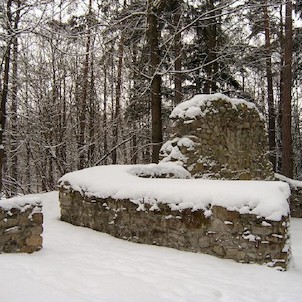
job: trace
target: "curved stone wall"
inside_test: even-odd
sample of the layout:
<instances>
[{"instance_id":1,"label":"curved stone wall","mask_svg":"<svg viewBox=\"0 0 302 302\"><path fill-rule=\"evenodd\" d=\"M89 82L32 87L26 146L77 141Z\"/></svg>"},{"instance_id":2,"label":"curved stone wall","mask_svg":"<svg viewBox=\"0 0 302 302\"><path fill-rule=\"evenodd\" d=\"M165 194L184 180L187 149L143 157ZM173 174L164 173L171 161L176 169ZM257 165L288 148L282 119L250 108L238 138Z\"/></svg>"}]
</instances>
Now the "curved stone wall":
<instances>
[{"instance_id":1,"label":"curved stone wall","mask_svg":"<svg viewBox=\"0 0 302 302\"><path fill-rule=\"evenodd\" d=\"M134 242L169 247L185 251L204 253L245 263L259 263L278 268L282 270L286 269L290 257L288 228L289 224L289 218L285 217L280 221L272 221L250 214L241 214L235 211L229 211L219 206L212 206L212 216L206 217L203 210L194 211L190 209L180 210L172 210L167 204L160 204L155 208L148 204L138 206L128 199L122 200L117 200L110 198L98 198L90 195L89 197L71 189L61 186L59 195L61 210L61 219L74 225L88 227L95 230L107 233L116 237Z\"/></svg>"}]
</instances>

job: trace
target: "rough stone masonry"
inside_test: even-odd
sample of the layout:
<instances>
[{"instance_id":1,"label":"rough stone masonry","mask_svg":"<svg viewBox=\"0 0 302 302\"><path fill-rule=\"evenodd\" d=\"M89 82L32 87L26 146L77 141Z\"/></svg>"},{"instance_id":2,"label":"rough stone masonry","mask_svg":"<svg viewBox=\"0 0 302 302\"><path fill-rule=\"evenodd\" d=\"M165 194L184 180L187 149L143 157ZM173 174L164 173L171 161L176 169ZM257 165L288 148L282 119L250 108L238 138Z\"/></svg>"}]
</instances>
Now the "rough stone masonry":
<instances>
[{"instance_id":1,"label":"rough stone masonry","mask_svg":"<svg viewBox=\"0 0 302 302\"><path fill-rule=\"evenodd\" d=\"M93 196L88 196L63 185L61 185L59 197L61 208L61 219L72 224L86 227L109 234L118 238L134 242L169 247L185 251L204 253L223 258L232 259L244 263L257 263L279 268L283 270L287 268L290 255L289 235L288 231L289 217L283 217L281 221L273 221L250 214L241 214L236 211L229 211L223 207L215 206L211 207L212 215L207 218L203 210L192 211L192 209L178 210L172 210L167 204L158 204L156 209L152 209L150 205L146 204L140 208L128 199L118 200L111 198L97 198Z\"/></svg>"},{"instance_id":2,"label":"rough stone masonry","mask_svg":"<svg viewBox=\"0 0 302 302\"><path fill-rule=\"evenodd\" d=\"M43 240L42 236L43 228L43 221L42 206L39 200L27 200L25 196L24 198L16 198L0 201L0 253L18 253L16 252L32 253L41 249Z\"/></svg>"},{"instance_id":3,"label":"rough stone masonry","mask_svg":"<svg viewBox=\"0 0 302 302\"><path fill-rule=\"evenodd\" d=\"M220 94L214 94L212 95L198 95L191 99L178 105L172 112L171 117L173 120L172 134L170 138L163 146L160 154L164 162L172 161L180 163L191 173L193 178L227 179L254 180L270 180L274 179L274 175L271 163L268 158L268 142L264 119L257 109L254 104L241 100L228 98L227 96Z\"/></svg>"}]
</instances>

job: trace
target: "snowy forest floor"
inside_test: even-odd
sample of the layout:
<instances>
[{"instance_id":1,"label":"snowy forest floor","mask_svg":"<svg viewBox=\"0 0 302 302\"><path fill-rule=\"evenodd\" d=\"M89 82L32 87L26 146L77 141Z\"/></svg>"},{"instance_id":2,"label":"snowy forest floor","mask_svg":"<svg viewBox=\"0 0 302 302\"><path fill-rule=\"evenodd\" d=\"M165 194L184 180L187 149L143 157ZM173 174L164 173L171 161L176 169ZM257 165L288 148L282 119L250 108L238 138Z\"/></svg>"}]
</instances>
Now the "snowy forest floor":
<instances>
[{"instance_id":1,"label":"snowy forest floor","mask_svg":"<svg viewBox=\"0 0 302 302\"><path fill-rule=\"evenodd\" d=\"M212 256L179 251L167 248L137 244L117 239L105 234L88 229L74 226L60 221L58 197L57 192L42 194L44 219L43 249L33 254L0 254L1 273L0 278L0 301L11 302L112 302L198 302L221 301L225 302L256 301L293 302L302 300L302 219L291 219L291 226L293 260L290 269L286 272L280 272L267 267L254 264L240 264L230 260L218 259Z\"/></svg>"}]
</instances>

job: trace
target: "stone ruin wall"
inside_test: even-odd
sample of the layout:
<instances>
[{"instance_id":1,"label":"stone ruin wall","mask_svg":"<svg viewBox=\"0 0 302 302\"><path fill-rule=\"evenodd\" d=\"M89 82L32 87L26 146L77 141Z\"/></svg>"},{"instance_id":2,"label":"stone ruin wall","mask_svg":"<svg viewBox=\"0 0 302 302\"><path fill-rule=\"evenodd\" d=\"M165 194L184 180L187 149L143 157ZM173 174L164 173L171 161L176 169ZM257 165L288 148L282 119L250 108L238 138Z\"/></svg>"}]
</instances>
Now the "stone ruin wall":
<instances>
[{"instance_id":1,"label":"stone ruin wall","mask_svg":"<svg viewBox=\"0 0 302 302\"><path fill-rule=\"evenodd\" d=\"M291 191L291 195L289 201L290 211L291 217L298 218L302 218L302 181L298 181L290 179L279 174L275 174L276 178L277 179L286 182L289 186Z\"/></svg>"},{"instance_id":2,"label":"stone ruin wall","mask_svg":"<svg viewBox=\"0 0 302 302\"><path fill-rule=\"evenodd\" d=\"M290 207L290 212L292 217L298 218L302 218L302 188L300 187L291 187Z\"/></svg>"},{"instance_id":3,"label":"stone ruin wall","mask_svg":"<svg viewBox=\"0 0 302 302\"><path fill-rule=\"evenodd\" d=\"M269 221L251 214L241 214L216 206L211 207L212 215L206 218L202 210L194 211L190 209L179 211L172 211L167 204L159 204L160 211L152 211L147 204L143 210L129 200L100 199L92 197L83 196L78 192L60 186L61 219L75 225L88 227L120 238L135 242L170 247L186 251L205 253L246 263L257 263L286 269L290 254L288 227L289 227L289 217L283 217L281 221ZM264 119L255 107L243 101L230 102L228 98L222 95L213 95L211 101L203 103L200 107L190 108L190 113L198 112L197 115L174 116L174 122L171 139L163 145L160 156L163 162L177 162L183 165L191 174L195 178L254 180L274 180L274 175L271 164L268 159L268 145Z\"/></svg>"},{"instance_id":4,"label":"stone ruin wall","mask_svg":"<svg viewBox=\"0 0 302 302\"><path fill-rule=\"evenodd\" d=\"M268 159L268 143L264 120L255 107L247 105L246 101L235 105L224 99L218 97L217 99L206 103L200 107L202 113L196 117L180 116L176 116L172 117L174 121L171 139L163 145L160 155L163 161L175 161L182 162L184 167L191 173L194 178L198 178L248 180L250 179L259 180L272 180L274 176L271 164Z\"/></svg>"},{"instance_id":5,"label":"stone ruin wall","mask_svg":"<svg viewBox=\"0 0 302 302\"><path fill-rule=\"evenodd\" d=\"M137 205L128 200L122 200L104 199L82 196L79 192L61 187L59 195L61 207L61 219L74 225L86 227L112 235L116 237L134 242L174 248L185 251L204 253L245 263L253 263L266 264L270 266L286 269L290 254L289 250L288 217L284 218L280 221L269 221L250 214L240 214L234 211L227 211L224 207L212 206L212 215L207 218L202 210L194 211L190 209L179 211L173 211L165 204L159 204L160 210L154 211L149 210L150 205L145 204L145 209L139 210Z\"/></svg>"},{"instance_id":6,"label":"stone ruin wall","mask_svg":"<svg viewBox=\"0 0 302 302\"><path fill-rule=\"evenodd\" d=\"M275 176L276 179L285 182L289 185L291 192L291 197L290 195L289 201L290 211L291 217L298 218L302 218L302 181L290 179L280 174L276 173Z\"/></svg>"},{"instance_id":7,"label":"stone ruin wall","mask_svg":"<svg viewBox=\"0 0 302 302\"><path fill-rule=\"evenodd\" d=\"M14 207L10 209L3 208L0 203L0 253L18 253L16 252L32 253L41 249L42 247L43 216L41 212L42 204L27 204L21 207Z\"/></svg>"}]
</instances>

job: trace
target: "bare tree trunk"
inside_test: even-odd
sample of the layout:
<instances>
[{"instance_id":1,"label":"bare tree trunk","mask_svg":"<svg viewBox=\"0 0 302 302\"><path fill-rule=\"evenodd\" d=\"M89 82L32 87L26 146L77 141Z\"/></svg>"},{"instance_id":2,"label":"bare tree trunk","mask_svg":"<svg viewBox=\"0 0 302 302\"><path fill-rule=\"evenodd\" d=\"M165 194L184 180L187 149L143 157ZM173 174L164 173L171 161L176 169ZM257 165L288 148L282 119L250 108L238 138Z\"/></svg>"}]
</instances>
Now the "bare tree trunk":
<instances>
[{"instance_id":1,"label":"bare tree trunk","mask_svg":"<svg viewBox=\"0 0 302 302\"><path fill-rule=\"evenodd\" d=\"M276 121L274 101L273 88L273 77L272 72L271 53L270 30L270 21L267 6L267 2L263 7L264 17L265 41L266 59L266 70L267 86L268 108L268 130L269 142L270 160L272 163L274 170L276 170L276 140L275 121Z\"/></svg>"},{"instance_id":2,"label":"bare tree trunk","mask_svg":"<svg viewBox=\"0 0 302 302\"><path fill-rule=\"evenodd\" d=\"M138 160L138 153L137 140L137 136L135 133L131 142L131 150L130 154L131 160L131 164L137 164ZM138 103L137 97L136 90L139 84L138 83L138 73L134 70L132 70L133 91L132 92L131 98L132 104L129 105L131 106L135 106L133 105ZM137 66L137 45L134 45L132 51L132 62L133 66ZM140 125L137 121L133 121L131 127L132 127L132 131L135 132Z\"/></svg>"},{"instance_id":3,"label":"bare tree trunk","mask_svg":"<svg viewBox=\"0 0 302 302\"><path fill-rule=\"evenodd\" d=\"M157 20L157 14L159 10L154 6L153 0L148 0L148 16L147 20L148 26L148 36L151 58L151 102L152 136L152 162L157 163L159 160L159 151L161 147L163 138L162 137L162 125L161 102L161 76L158 72L160 61L160 56L158 36L159 36Z\"/></svg>"},{"instance_id":4,"label":"bare tree trunk","mask_svg":"<svg viewBox=\"0 0 302 302\"><path fill-rule=\"evenodd\" d=\"M174 105L178 104L182 101L183 97L182 90L182 76L181 72L182 64L182 52L181 33L180 29L181 11L181 6L179 2L180 1L176 1L176 6L177 4L176 10L174 14L174 24L176 32L174 39L174 43L175 61L174 65L175 71L174 82L175 88Z\"/></svg>"},{"instance_id":5,"label":"bare tree trunk","mask_svg":"<svg viewBox=\"0 0 302 302\"><path fill-rule=\"evenodd\" d=\"M47 154L43 154L44 160L42 160L41 168L38 172L40 173L36 175L40 175L41 181L41 188L42 192L46 192L47 190L47 182L45 174L46 174L47 168Z\"/></svg>"},{"instance_id":6,"label":"bare tree trunk","mask_svg":"<svg viewBox=\"0 0 302 302\"><path fill-rule=\"evenodd\" d=\"M116 102L115 95L115 91L116 93L114 82L113 80L109 80L110 86L110 95L111 105L110 116L112 124L111 124L112 131L110 139L111 149L115 149L114 146L114 141L113 138L112 140L114 127L112 125L114 125L115 121L115 100ZM111 78L112 79L114 79L116 74L115 69L114 56L115 56L113 43L111 46L110 59L110 68L111 70L110 77L107 77L107 80ZM114 153L111 153L111 160L113 164L117 164L116 163L114 156Z\"/></svg>"},{"instance_id":7,"label":"bare tree trunk","mask_svg":"<svg viewBox=\"0 0 302 302\"><path fill-rule=\"evenodd\" d=\"M95 90L94 83L95 79L94 74L94 66L93 62L94 62L93 58L92 58L90 66L90 73L89 104L89 139L88 158L88 162L90 167L94 164L95 144L95 122L96 124L95 117Z\"/></svg>"},{"instance_id":8,"label":"bare tree trunk","mask_svg":"<svg viewBox=\"0 0 302 302\"><path fill-rule=\"evenodd\" d=\"M131 164L137 164L138 158L138 153L137 155L138 150L137 145L137 136L138 135L134 134L131 142L132 146L132 154L133 154L131 158ZM135 129L132 130L135 131Z\"/></svg>"},{"instance_id":9,"label":"bare tree trunk","mask_svg":"<svg viewBox=\"0 0 302 302\"><path fill-rule=\"evenodd\" d=\"M30 144L27 140L25 147L26 145L26 172L25 170L26 176L26 181L27 193L31 193L32 191L32 185L31 168L31 157Z\"/></svg>"},{"instance_id":10,"label":"bare tree trunk","mask_svg":"<svg viewBox=\"0 0 302 302\"><path fill-rule=\"evenodd\" d=\"M85 167L86 155L85 157L86 135L85 136L86 129L87 117L86 113L87 109L87 100L88 84L89 64L91 48L91 22L92 4L92 0L89 0L88 13L87 28L88 26L87 33L87 38L85 54L85 59L83 69L83 80L82 85L81 102L80 106L79 125L79 135L78 142L79 158L78 169L82 169Z\"/></svg>"},{"instance_id":11,"label":"bare tree trunk","mask_svg":"<svg viewBox=\"0 0 302 302\"><path fill-rule=\"evenodd\" d=\"M119 127L121 122L120 109L121 89L122 83L122 79L123 57L124 53L123 38L123 34L122 32L121 36L118 49L118 56L117 77L116 91L115 108L114 116L113 133L113 147L117 146L119 143L119 138L120 132ZM117 149L116 147L112 153L112 158L113 164L117 164Z\"/></svg>"},{"instance_id":12,"label":"bare tree trunk","mask_svg":"<svg viewBox=\"0 0 302 302\"><path fill-rule=\"evenodd\" d=\"M286 3L285 35L284 55L284 59L283 80L284 82L282 98L282 174L288 177L293 178L292 148L291 123L291 103L292 81L292 38L293 34L292 25L292 1L288 0Z\"/></svg>"},{"instance_id":13,"label":"bare tree trunk","mask_svg":"<svg viewBox=\"0 0 302 302\"><path fill-rule=\"evenodd\" d=\"M207 74L207 78L208 78L205 82L204 93L212 93L217 91L217 85L215 80L215 76L218 69L216 60L217 36L217 28L214 1L210 0L207 3L207 8L211 17L209 23L205 29L205 31L207 42L207 57L205 69Z\"/></svg>"},{"instance_id":14,"label":"bare tree trunk","mask_svg":"<svg viewBox=\"0 0 302 302\"><path fill-rule=\"evenodd\" d=\"M16 196L18 187L17 185L18 181L18 126L17 105L18 101L17 97L18 91L18 38L16 34L12 41L13 50L12 65L12 93L11 116L11 134L12 136L11 140L12 158L12 164L11 173L12 181L11 194ZM18 8L15 19L14 24L14 31L16 32L18 29L18 25L20 17L20 1L18 1Z\"/></svg>"},{"instance_id":15,"label":"bare tree trunk","mask_svg":"<svg viewBox=\"0 0 302 302\"><path fill-rule=\"evenodd\" d=\"M0 116L1 120L0 139L0 198L3 191L3 171L5 152L4 134L6 123L6 111L8 91L9 79L9 75L11 56L11 46L12 40L11 42L12 34L12 13L11 15L12 0L7 0L6 8L7 8L6 16L7 20L6 20L8 40L6 46L4 64L3 84L2 88L1 101L1 112Z\"/></svg>"},{"instance_id":16,"label":"bare tree trunk","mask_svg":"<svg viewBox=\"0 0 302 302\"><path fill-rule=\"evenodd\" d=\"M61 161L61 166L60 171L61 175L65 174L67 171L67 155L66 151L67 147L66 146L67 142L63 140L65 140L65 134L67 130L67 102L66 97L67 99L66 92L66 70L64 70L63 82L62 93L59 94L63 97L61 97L62 109L61 115L60 126L61 130L59 142L64 142L59 148L60 159Z\"/></svg>"},{"instance_id":17,"label":"bare tree trunk","mask_svg":"<svg viewBox=\"0 0 302 302\"><path fill-rule=\"evenodd\" d=\"M52 148L56 144L55 139L56 132L55 134L53 130L56 129L56 125L59 124L59 116L60 112L57 109L59 105L58 98L58 90L59 84L57 79L56 64L56 53L54 45L51 42L51 49L52 71L52 91L50 108L52 108L53 115L51 119L48 120L48 128L45 134L45 141L47 145L46 154L47 161L48 165L48 171L47 175L47 179L46 183L47 189L52 190L55 188L54 173L54 163L55 159L54 152L57 152ZM48 110L45 107L44 110Z\"/></svg>"},{"instance_id":18,"label":"bare tree trunk","mask_svg":"<svg viewBox=\"0 0 302 302\"><path fill-rule=\"evenodd\" d=\"M26 150L26 162L25 177L27 189L27 193L31 193L32 191L32 183L31 164L31 159L32 159L31 155L30 142L28 137L26 140L25 146ZM26 77L25 86L25 104L27 118L29 115L29 80L28 64L26 64L25 71L25 79ZM28 132L29 130L29 124L27 120L26 126L27 124Z\"/></svg>"},{"instance_id":19,"label":"bare tree trunk","mask_svg":"<svg viewBox=\"0 0 302 302\"><path fill-rule=\"evenodd\" d=\"M278 152L277 157L277 172L283 173L282 172L282 110L283 88L284 84L283 80L284 78L283 74L284 56L284 33L283 14L282 9L283 11L283 6L284 5L280 4L279 12L280 16L279 35L281 54L280 52L280 68L279 89L279 98L277 110L277 128L278 130L277 135L278 133L277 140L277 148Z\"/></svg>"},{"instance_id":20,"label":"bare tree trunk","mask_svg":"<svg viewBox=\"0 0 302 302\"><path fill-rule=\"evenodd\" d=\"M107 154L108 150L108 143L107 138L108 140L107 133L107 70L105 65L104 67L104 77L103 96L103 128L104 132L103 145L103 153L106 154ZM105 159L104 162L106 164L107 159Z\"/></svg>"}]
</instances>

